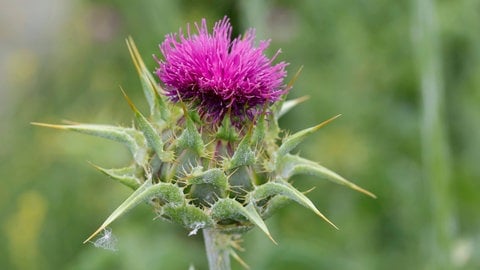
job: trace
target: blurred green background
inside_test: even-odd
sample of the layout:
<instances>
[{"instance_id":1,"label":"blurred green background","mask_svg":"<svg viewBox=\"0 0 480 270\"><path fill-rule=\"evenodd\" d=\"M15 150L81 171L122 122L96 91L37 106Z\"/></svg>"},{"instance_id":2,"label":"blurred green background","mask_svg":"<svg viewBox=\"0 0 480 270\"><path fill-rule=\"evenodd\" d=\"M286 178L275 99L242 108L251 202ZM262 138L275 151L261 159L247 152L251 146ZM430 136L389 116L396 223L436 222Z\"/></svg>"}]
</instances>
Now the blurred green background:
<instances>
[{"instance_id":1,"label":"blurred green background","mask_svg":"<svg viewBox=\"0 0 480 270\"><path fill-rule=\"evenodd\" d=\"M480 36L480 1L470 0L445 1L421 0L415 1L350 0L192 1L133 1L107 0L97 1L26 0L0 2L0 269L187 269L191 263L199 270L207 267L201 235L187 237L188 231L156 219L148 206L139 207L113 224L113 232L118 238L117 252L104 251L82 242L130 192L127 188L117 185L90 166L86 160L105 167L118 167L130 163L130 154L122 146L102 139L31 126L32 121L58 123L64 120L93 123L131 124L132 115L118 88L120 84L141 108L146 108L137 76L124 41L131 34L151 70L157 66L150 55L159 54L158 45L165 35L205 16L211 24L225 15L231 16L237 35L254 26L259 39L272 38L269 56L282 47L280 59L290 62L289 77L303 64L304 68L289 97L311 96L309 100L283 118L281 124L284 129L295 131L311 126L339 113L343 116L310 138L298 149L304 156L316 160L376 194L376 201L344 187L307 177L296 177L293 184L303 190L316 187L309 195L318 208L342 229L337 231L301 206L292 204L266 222L279 245L275 247L257 228L246 235L241 256L254 269L480 269ZM233 269L243 269L235 261Z\"/></svg>"}]
</instances>

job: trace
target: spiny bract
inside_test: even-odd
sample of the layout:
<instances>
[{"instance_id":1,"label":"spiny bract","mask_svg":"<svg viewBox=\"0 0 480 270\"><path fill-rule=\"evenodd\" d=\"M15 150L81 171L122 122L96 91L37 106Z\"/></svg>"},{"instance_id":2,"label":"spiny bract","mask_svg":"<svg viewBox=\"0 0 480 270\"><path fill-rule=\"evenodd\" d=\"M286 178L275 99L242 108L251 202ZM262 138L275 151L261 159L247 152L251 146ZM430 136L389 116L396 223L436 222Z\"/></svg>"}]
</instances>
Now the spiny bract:
<instances>
[{"instance_id":1,"label":"spiny bract","mask_svg":"<svg viewBox=\"0 0 480 270\"><path fill-rule=\"evenodd\" d=\"M199 229L209 228L231 236L232 242L235 236L243 233L257 226L272 239L264 220L289 201L294 201L308 208L334 226L314 205L304 194L293 187L288 181L293 175L306 174L322 177L374 197L371 193L346 180L337 174L319 164L290 153L300 142L336 117L331 118L319 125L279 138L278 118L303 100L279 101L242 127L232 125L229 117L224 117L221 123L213 128L205 126L198 112L182 102L171 102L154 79L142 60L132 39L128 38L127 44L140 78L150 111L148 116L144 116L125 95L127 101L134 112L136 125L132 127L84 124L56 125L33 123L38 125L80 132L109 139L126 145L133 155L133 161L130 166L118 169L106 169L96 166L96 168L134 191L106 220L100 227L87 241L103 230L117 218L140 203L146 202L152 206L158 217L177 223L194 233Z\"/></svg>"}]
</instances>

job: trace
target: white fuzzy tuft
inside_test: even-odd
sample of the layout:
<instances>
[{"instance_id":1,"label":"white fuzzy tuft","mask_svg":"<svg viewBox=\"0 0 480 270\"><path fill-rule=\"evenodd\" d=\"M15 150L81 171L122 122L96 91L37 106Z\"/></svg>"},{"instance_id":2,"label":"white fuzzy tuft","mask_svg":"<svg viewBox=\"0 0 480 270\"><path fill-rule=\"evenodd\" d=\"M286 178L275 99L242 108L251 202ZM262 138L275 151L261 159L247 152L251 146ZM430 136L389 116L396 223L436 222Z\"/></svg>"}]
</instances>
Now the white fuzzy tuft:
<instances>
[{"instance_id":1,"label":"white fuzzy tuft","mask_svg":"<svg viewBox=\"0 0 480 270\"><path fill-rule=\"evenodd\" d=\"M105 228L101 236L93 242L92 242L95 247L104 249L112 251L117 251L116 245L117 243L117 238L112 234L112 230L109 228Z\"/></svg>"},{"instance_id":2,"label":"white fuzzy tuft","mask_svg":"<svg viewBox=\"0 0 480 270\"><path fill-rule=\"evenodd\" d=\"M189 232L188 236L196 235L199 229L200 229L204 228L206 224L204 223L206 222L194 222L190 227L193 229Z\"/></svg>"}]
</instances>

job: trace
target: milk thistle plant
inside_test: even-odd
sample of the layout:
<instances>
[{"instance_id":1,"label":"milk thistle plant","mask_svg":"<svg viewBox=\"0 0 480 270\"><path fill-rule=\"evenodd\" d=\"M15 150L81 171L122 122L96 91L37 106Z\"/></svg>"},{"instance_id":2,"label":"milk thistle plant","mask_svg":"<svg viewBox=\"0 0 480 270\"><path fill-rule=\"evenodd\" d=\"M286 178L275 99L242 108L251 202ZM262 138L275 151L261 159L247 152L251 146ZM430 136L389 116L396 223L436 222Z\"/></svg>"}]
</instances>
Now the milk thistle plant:
<instances>
[{"instance_id":1,"label":"milk thistle plant","mask_svg":"<svg viewBox=\"0 0 480 270\"><path fill-rule=\"evenodd\" d=\"M322 214L306 196L288 182L293 175L304 174L324 178L374 197L374 195L319 164L291 153L305 138L336 118L331 118L316 126L283 136L277 120L304 99L286 100L286 96L298 74L288 84L284 84L287 62L274 63L279 51L270 59L264 53L270 41L261 41L255 46L255 29L250 29L242 36L231 39L232 29L229 19L226 17L216 23L210 33L205 19L191 29L167 35L160 47L163 57L155 57L159 67L152 73L145 65L132 39L128 37L127 44L142 84L142 88L150 109L145 117L125 94L125 98L135 115L135 125L131 127L89 124L77 124L57 125L34 123L38 125L83 133L109 139L126 145L134 157L130 166L116 169L107 169L94 165L97 169L134 191L85 242L89 241L102 231L104 236L112 237L109 225L120 216L142 202L151 205L157 217L179 224L194 234L202 229L210 269L230 269L230 255L246 266L236 253L242 235L256 226L275 243L264 221L288 202L293 201L311 210L335 228L334 224ZM105 242L105 237L101 237L100 242L94 241L98 246ZM158 76L160 83L156 82L153 73Z\"/></svg>"}]
</instances>

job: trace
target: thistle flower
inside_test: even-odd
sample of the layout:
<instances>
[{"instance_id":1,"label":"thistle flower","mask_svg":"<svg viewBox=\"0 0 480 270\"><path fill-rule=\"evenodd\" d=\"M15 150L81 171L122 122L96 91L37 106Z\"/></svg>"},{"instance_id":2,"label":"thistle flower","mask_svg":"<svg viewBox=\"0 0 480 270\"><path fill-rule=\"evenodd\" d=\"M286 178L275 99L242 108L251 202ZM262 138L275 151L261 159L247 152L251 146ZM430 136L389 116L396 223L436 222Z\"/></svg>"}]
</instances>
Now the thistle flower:
<instances>
[{"instance_id":1,"label":"thistle flower","mask_svg":"<svg viewBox=\"0 0 480 270\"><path fill-rule=\"evenodd\" d=\"M209 262L211 269L229 269L230 255L242 262L236 253L239 237L254 227L258 227L273 241L272 237L264 221L288 202L293 201L309 209L336 228L315 206L306 195L296 189L288 180L295 175L306 174L324 178L374 197L374 195L319 164L291 153L306 137L332 121L334 117L316 126L281 137L278 119L291 108L300 103L302 99L284 101L283 96L293 83L282 86L282 81L286 74L284 61L272 66L273 59L268 59L263 53L268 45L267 41L260 42L258 48L253 46L254 30L250 30L242 37L230 41L231 29L228 18L215 23L213 34L209 34L204 19L201 26L196 25L198 34L192 35L188 29L186 38L180 30L178 35L168 35L161 48L166 60L159 61L158 75L167 89L162 89L144 63L132 39L126 41L141 80L142 88L150 108L150 115L144 116L125 94L126 99L134 114L136 125L132 127L86 124L52 125L36 123L37 125L75 131L116 141L128 147L133 157L132 163L124 168L107 169L94 165L98 170L134 191L105 221L86 242L102 231L104 235L93 244L110 249L115 239L107 226L137 205L145 202L152 206L156 215L164 220L176 223L190 231L189 236L203 230ZM248 128L239 130L238 126L246 123ZM218 129L210 128L213 124L221 123ZM188 110L186 103L198 110ZM245 122L254 117L255 121Z\"/></svg>"},{"instance_id":2,"label":"thistle flower","mask_svg":"<svg viewBox=\"0 0 480 270\"><path fill-rule=\"evenodd\" d=\"M178 33L167 35L160 48L165 60L158 60L159 66L156 73L165 86L167 96L174 102L181 101L188 102L198 108L200 115L214 123L220 122L229 111L232 122L239 124L259 114L264 106L276 101L289 90L281 84L286 74L285 68L287 64L283 62L272 64L280 50L270 59L265 56L264 52L269 45L269 41L262 41L255 48L255 29L250 29L242 36L231 40L232 27L228 18L224 18L214 24L212 35L208 32L206 20L201 20L201 25L194 23L198 34L192 34L188 25L186 37L181 29Z\"/></svg>"}]
</instances>

